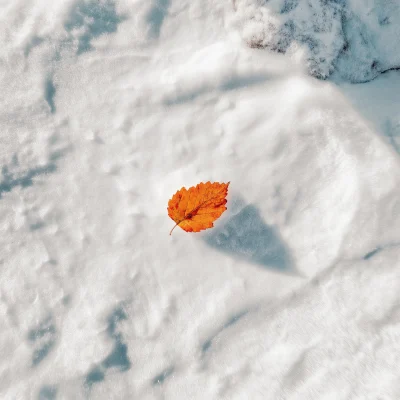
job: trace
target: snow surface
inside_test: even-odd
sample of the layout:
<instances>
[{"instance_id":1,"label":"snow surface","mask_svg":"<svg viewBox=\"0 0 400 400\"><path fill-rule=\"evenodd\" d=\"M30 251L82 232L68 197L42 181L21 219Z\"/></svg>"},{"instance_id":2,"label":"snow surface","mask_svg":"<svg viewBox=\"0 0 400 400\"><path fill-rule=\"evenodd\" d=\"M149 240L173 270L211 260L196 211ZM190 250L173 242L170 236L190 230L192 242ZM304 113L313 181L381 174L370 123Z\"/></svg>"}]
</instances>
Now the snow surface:
<instances>
[{"instance_id":1,"label":"snow surface","mask_svg":"<svg viewBox=\"0 0 400 400\"><path fill-rule=\"evenodd\" d=\"M248 399L385 400L400 399L398 364L400 357L400 166L399 71L392 71L367 84L353 85L340 81L319 81L306 75L307 58L248 48L238 27L238 15L230 1L197 0L105 1L64 0L59 2L18 0L0 3L1 170L0 189L1 236L0 315L0 398L8 400L151 399ZM190 235L178 229L167 235L173 224L166 213L167 201L178 188L204 181L231 181L227 210L212 230ZM394 57L397 44L394 24L385 48L378 49ZM334 46L333 30L339 29L334 20L323 37ZM362 71L363 63L355 56L353 71ZM365 9L359 10L359 19L366 18ZM370 19L378 12L378 8L370 10ZM396 2L390 17L396 18ZM308 21L306 13L298 24Z\"/></svg>"}]
</instances>

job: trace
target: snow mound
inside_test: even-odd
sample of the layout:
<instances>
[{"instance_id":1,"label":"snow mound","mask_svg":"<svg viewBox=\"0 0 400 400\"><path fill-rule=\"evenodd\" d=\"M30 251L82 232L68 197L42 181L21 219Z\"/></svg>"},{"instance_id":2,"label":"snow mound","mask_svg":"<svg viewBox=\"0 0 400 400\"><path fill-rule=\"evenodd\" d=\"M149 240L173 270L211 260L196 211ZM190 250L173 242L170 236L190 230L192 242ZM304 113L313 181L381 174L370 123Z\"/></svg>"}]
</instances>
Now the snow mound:
<instances>
[{"instance_id":1,"label":"snow mound","mask_svg":"<svg viewBox=\"0 0 400 400\"><path fill-rule=\"evenodd\" d=\"M341 77L352 82L363 82L373 79L380 73L400 66L400 45L397 39L400 35L400 3L396 1L378 0L371 1L363 0L352 0L348 2L337 0L310 0L306 1L292 0L233 0L236 11L236 25L244 39L250 47L266 48L279 52L291 54L296 60L304 64L310 74L319 78L326 78L336 69Z\"/></svg>"},{"instance_id":2,"label":"snow mound","mask_svg":"<svg viewBox=\"0 0 400 400\"><path fill-rule=\"evenodd\" d=\"M230 3L211 0L118 0L75 0L59 2L17 0L0 8L0 87L2 91L0 114L0 312L0 399L9 400L247 399L277 399L394 400L400 397L396 366L399 356L400 164L396 146L400 133L398 111L399 71L392 71L365 85L343 84L343 88L312 78L281 54L251 49L227 29L234 13ZM205 181L231 181L227 210L210 230L193 235L177 229L169 236L173 223L166 211L169 198L181 187ZM333 50L342 20L344 4L300 2L287 6L286 15L299 15L296 30L313 31L318 24L319 53ZM286 51L298 55L295 40ZM318 3L318 17L309 25L313 11ZM374 111L376 129L367 123ZM377 134L382 124L388 137ZM349 98L364 112L356 112Z\"/></svg>"}]
</instances>

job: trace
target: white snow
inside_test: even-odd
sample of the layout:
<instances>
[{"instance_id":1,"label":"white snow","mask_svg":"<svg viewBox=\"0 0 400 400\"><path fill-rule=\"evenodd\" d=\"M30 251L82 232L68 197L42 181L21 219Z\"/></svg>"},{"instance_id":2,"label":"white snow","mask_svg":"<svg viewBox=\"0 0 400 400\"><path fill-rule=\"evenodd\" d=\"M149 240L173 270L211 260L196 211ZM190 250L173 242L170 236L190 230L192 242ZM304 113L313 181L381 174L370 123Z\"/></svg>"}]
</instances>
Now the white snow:
<instances>
[{"instance_id":1,"label":"white snow","mask_svg":"<svg viewBox=\"0 0 400 400\"><path fill-rule=\"evenodd\" d=\"M275 399L395 400L400 397L398 372L400 329L400 166L399 71L389 72L366 84L343 83L338 71L332 81L320 81L307 75L307 54L281 54L247 47L238 28L238 15L230 1L195 0L123 1L55 1L0 3L1 29L0 72L1 101L0 254L0 398L8 400L151 399ZM227 210L211 230L191 235L177 228L171 237L168 233L174 224L167 216L167 201L179 188L207 181L230 182ZM385 51L390 55L398 44L394 27ZM309 22L304 6L296 21L301 26ZM353 12L364 18L364 11L351 2Z\"/></svg>"}]
</instances>

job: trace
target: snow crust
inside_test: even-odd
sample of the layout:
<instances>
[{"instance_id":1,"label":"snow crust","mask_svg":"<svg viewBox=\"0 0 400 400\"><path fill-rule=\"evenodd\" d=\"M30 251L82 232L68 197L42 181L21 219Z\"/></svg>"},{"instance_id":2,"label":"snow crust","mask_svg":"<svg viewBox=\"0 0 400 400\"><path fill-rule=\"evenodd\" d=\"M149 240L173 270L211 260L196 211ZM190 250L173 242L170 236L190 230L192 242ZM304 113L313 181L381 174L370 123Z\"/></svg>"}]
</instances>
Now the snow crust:
<instances>
[{"instance_id":1,"label":"snow crust","mask_svg":"<svg viewBox=\"0 0 400 400\"><path fill-rule=\"evenodd\" d=\"M281 19L283 2L256 3L236 0L236 12L231 3L206 0L118 1L70 1L56 2L19 0L0 4L1 169L0 188L0 322L0 398L9 400L152 399L399 399L400 391L398 372L400 329L400 194L398 70L385 74L364 86L317 80L307 75L304 62L328 75L336 64L339 73L353 81L368 76L355 35L353 60L336 57L346 37L340 34L344 4L323 2L286 3L288 19ZM168 233L174 223L167 216L167 201L178 188L206 181L231 181L227 210L212 230L192 235L176 229L171 238ZM305 58L280 54L248 48L237 28L239 12L249 19L253 11L262 14L256 25L261 29L266 20L288 23L292 17L308 33L319 24L327 31L317 32L318 50L327 60L319 63L306 52ZM374 36L385 67L395 64L397 3L392 2L386 36ZM370 2L370 14L354 0L346 6L368 25L380 13L383 2ZM310 6L319 10L313 21Z\"/></svg>"},{"instance_id":2,"label":"snow crust","mask_svg":"<svg viewBox=\"0 0 400 400\"><path fill-rule=\"evenodd\" d=\"M295 60L299 60L304 64L311 75L321 78L326 78L335 70L342 79L352 82L364 82L376 78L381 72L400 67L400 42L394 38L400 37L400 3L394 0L246 0L233 0L236 11L234 25L240 32L244 40L250 47L265 48L289 54Z\"/></svg>"}]
</instances>

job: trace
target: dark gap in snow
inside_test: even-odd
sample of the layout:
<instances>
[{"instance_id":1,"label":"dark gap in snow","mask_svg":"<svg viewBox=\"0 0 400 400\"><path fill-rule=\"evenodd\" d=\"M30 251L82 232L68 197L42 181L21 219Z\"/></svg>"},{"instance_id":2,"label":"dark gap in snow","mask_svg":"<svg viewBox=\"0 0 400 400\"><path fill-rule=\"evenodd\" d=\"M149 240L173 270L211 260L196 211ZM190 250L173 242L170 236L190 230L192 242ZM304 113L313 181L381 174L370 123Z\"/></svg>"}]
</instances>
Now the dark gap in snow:
<instances>
[{"instance_id":1,"label":"dark gap in snow","mask_svg":"<svg viewBox=\"0 0 400 400\"><path fill-rule=\"evenodd\" d=\"M375 249L369 252L363 256L363 259L366 260L370 259L382 251L389 249L396 248L400 246L400 243L396 242L393 242L388 244L376 247Z\"/></svg>"},{"instance_id":2,"label":"dark gap in snow","mask_svg":"<svg viewBox=\"0 0 400 400\"><path fill-rule=\"evenodd\" d=\"M36 348L33 353L32 362L32 366L37 366L50 352L53 348L55 344L56 340L56 329L53 320L51 316L48 316L37 328L31 329L28 333L28 340L33 343Z\"/></svg>"},{"instance_id":3,"label":"dark gap in snow","mask_svg":"<svg viewBox=\"0 0 400 400\"><path fill-rule=\"evenodd\" d=\"M168 10L170 6L170 0L159 0L155 1L147 16L147 21L150 27L150 32L152 37L157 38L160 36L160 32L165 19L168 13Z\"/></svg>"},{"instance_id":4,"label":"dark gap in snow","mask_svg":"<svg viewBox=\"0 0 400 400\"><path fill-rule=\"evenodd\" d=\"M349 51L350 47L350 43L346 40L345 39L344 44L341 50L341 53L347 53Z\"/></svg>"},{"instance_id":5,"label":"dark gap in snow","mask_svg":"<svg viewBox=\"0 0 400 400\"><path fill-rule=\"evenodd\" d=\"M215 338L213 337L209 339L204 342L201 348L202 353L206 353L211 347L212 343L212 340Z\"/></svg>"},{"instance_id":6,"label":"dark gap in snow","mask_svg":"<svg viewBox=\"0 0 400 400\"><path fill-rule=\"evenodd\" d=\"M102 35L116 32L119 24L125 20L125 16L118 15L116 10L115 3L110 0L98 1L100 0L94 0L94 1L78 3L75 8L71 11L70 15L64 26L66 30L71 35L70 40L77 42L77 48L76 53L79 55L92 49L92 40Z\"/></svg>"},{"instance_id":7,"label":"dark gap in snow","mask_svg":"<svg viewBox=\"0 0 400 400\"><path fill-rule=\"evenodd\" d=\"M378 60L374 60L371 64L371 69L376 70L380 69L379 68L379 62Z\"/></svg>"},{"instance_id":8,"label":"dark gap in snow","mask_svg":"<svg viewBox=\"0 0 400 400\"><path fill-rule=\"evenodd\" d=\"M393 67L385 70L380 73L386 73L392 71L398 71L400 70L400 66L396 67Z\"/></svg>"},{"instance_id":9,"label":"dark gap in snow","mask_svg":"<svg viewBox=\"0 0 400 400\"><path fill-rule=\"evenodd\" d=\"M175 369L173 366L171 366L163 371L152 379L152 384L153 386L162 385L166 379L172 375Z\"/></svg>"},{"instance_id":10,"label":"dark gap in snow","mask_svg":"<svg viewBox=\"0 0 400 400\"><path fill-rule=\"evenodd\" d=\"M253 205L247 205L237 214L229 218L225 224L216 227L204 236L204 240L208 245L233 257L239 257L247 261L261 266L265 268L271 269L282 272L294 272L289 251L286 245L275 227L267 225L262 219L257 208Z\"/></svg>"},{"instance_id":11,"label":"dark gap in snow","mask_svg":"<svg viewBox=\"0 0 400 400\"><path fill-rule=\"evenodd\" d=\"M54 100L56 92L56 88L52 79L53 78L48 78L45 83L44 93L44 97L49 106L51 113L55 113L56 109Z\"/></svg>"},{"instance_id":12,"label":"dark gap in snow","mask_svg":"<svg viewBox=\"0 0 400 400\"><path fill-rule=\"evenodd\" d=\"M363 259L366 260L370 259L371 258L383 249L379 247L369 252L365 255L364 255Z\"/></svg>"},{"instance_id":13,"label":"dark gap in snow","mask_svg":"<svg viewBox=\"0 0 400 400\"><path fill-rule=\"evenodd\" d=\"M248 312L248 310L245 310L235 315L231 318L224 324L223 329L226 329L231 326L238 322L238 320L245 316Z\"/></svg>"},{"instance_id":14,"label":"dark gap in snow","mask_svg":"<svg viewBox=\"0 0 400 400\"><path fill-rule=\"evenodd\" d=\"M41 388L38 395L38 400L55 400L57 395L57 390L56 386L52 386L46 385Z\"/></svg>"}]
</instances>

